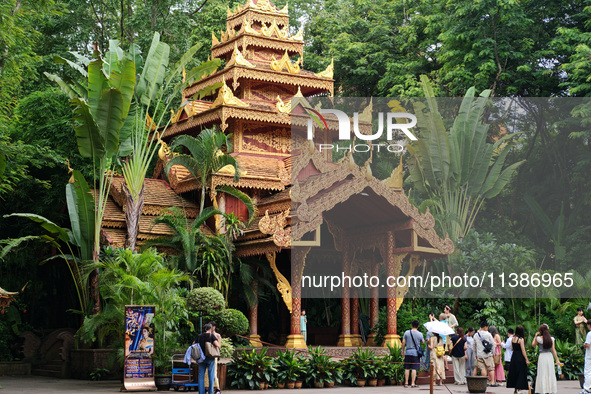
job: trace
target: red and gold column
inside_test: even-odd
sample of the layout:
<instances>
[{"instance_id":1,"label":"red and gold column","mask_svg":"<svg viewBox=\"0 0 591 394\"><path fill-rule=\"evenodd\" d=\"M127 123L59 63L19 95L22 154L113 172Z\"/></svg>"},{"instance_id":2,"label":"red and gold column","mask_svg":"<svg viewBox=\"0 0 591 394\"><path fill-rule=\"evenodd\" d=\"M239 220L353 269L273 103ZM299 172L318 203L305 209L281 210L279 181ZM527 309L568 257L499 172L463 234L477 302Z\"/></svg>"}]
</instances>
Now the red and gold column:
<instances>
[{"instance_id":1,"label":"red and gold column","mask_svg":"<svg viewBox=\"0 0 591 394\"><path fill-rule=\"evenodd\" d=\"M384 338L383 346L385 347L389 344L392 346L401 346L400 336L397 333L397 302L396 298L397 292L397 287L387 287L387 333ZM393 232L389 231L386 235L385 252L386 256L385 260L386 264L387 274L390 277L397 277L401 270L401 263L405 255L395 254L395 237Z\"/></svg>"},{"instance_id":2,"label":"red and gold column","mask_svg":"<svg viewBox=\"0 0 591 394\"><path fill-rule=\"evenodd\" d=\"M262 347L262 343L260 341L260 335L258 335L258 298L257 301L254 305L249 305L249 320L250 332L249 336L250 342L250 346L255 347ZM254 281L252 287L256 298L257 295L258 285L257 281Z\"/></svg>"},{"instance_id":3,"label":"red and gold column","mask_svg":"<svg viewBox=\"0 0 591 394\"><path fill-rule=\"evenodd\" d=\"M374 287L370 289L370 331L374 329L378 322L379 318L379 287ZM371 332L368 336L367 346L375 346L375 333ZM379 264L375 261L372 267L372 276L378 276L379 272Z\"/></svg>"},{"instance_id":4,"label":"red and gold column","mask_svg":"<svg viewBox=\"0 0 591 394\"><path fill-rule=\"evenodd\" d=\"M359 325L359 305L358 290L359 289L355 288L351 290L352 296L350 304L351 322L351 334L352 338L353 346L362 346L363 342L360 334Z\"/></svg>"},{"instance_id":5,"label":"red and gold column","mask_svg":"<svg viewBox=\"0 0 591 394\"><path fill-rule=\"evenodd\" d=\"M285 345L286 348L308 348L301 333L301 329L300 325L301 321L301 279L305 265L305 258L310 249L309 247L307 248L295 247L291 253L292 274L291 287L291 304L290 335L288 335L286 344Z\"/></svg>"},{"instance_id":6,"label":"red and gold column","mask_svg":"<svg viewBox=\"0 0 591 394\"><path fill-rule=\"evenodd\" d=\"M348 283L343 283L341 301L341 334L339 338L337 346L346 347L350 347L354 346L353 337L351 334L350 303L350 289ZM350 252L345 248L342 253L342 268L345 275L350 275Z\"/></svg>"}]
</instances>

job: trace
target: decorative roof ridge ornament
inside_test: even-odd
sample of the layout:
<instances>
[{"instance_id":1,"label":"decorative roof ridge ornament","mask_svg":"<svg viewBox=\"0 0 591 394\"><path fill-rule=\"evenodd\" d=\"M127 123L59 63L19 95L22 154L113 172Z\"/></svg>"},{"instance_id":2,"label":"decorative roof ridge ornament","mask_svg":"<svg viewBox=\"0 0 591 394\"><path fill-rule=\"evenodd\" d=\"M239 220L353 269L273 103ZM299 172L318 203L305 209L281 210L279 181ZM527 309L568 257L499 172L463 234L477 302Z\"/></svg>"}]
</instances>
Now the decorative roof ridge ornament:
<instances>
[{"instance_id":1,"label":"decorative roof ridge ornament","mask_svg":"<svg viewBox=\"0 0 591 394\"><path fill-rule=\"evenodd\" d=\"M229 62L227 63L225 68L227 68L233 65L238 65L247 67L252 68L256 68L256 66L251 63L247 60L244 57L240 51L238 50L237 43L235 43L234 52L233 50L232 56Z\"/></svg>"},{"instance_id":2,"label":"decorative roof ridge ornament","mask_svg":"<svg viewBox=\"0 0 591 394\"><path fill-rule=\"evenodd\" d=\"M288 37L289 32L288 31L288 27L286 26L285 25L283 29L279 29L277 22L274 19L273 21L269 27L268 28L264 22L261 31L262 35L271 38L274 32L278 38L283 39L287 39Z\"/></svg>"},{"instance_id":3,"label":"decorative roof ridge ornament","mask_svg":"<svg viewBox=\"0 0 591 394\"><path fill-rule=\"evenodd\" d=\"M249 0L248 5L248 7L257 10L265 12L277 13L282 14L287 14L287 3L284 8L280 10L268 0L258 0L256 4L255 4L253 0Z\"/></svg>"},{"instance_id":4,"label":"decorative roof ridge ornament","mask_svg":"<svg viewBox=\"0 0 591 394\"><path fill-rule=\"evenodd\" d=\"M298 41L303 41L303 27L301 27L298 32L294 35L293 35L288 39Z\"/></svg>"},{"instance_id":5,"label":"decorative roof ridge ornament","mask_svg":"<svg viewBox=\"0 0 591 394\"><path fill-rule=\"evenodd\" d=\"M402 154L400 157L400 163L392 172L390 176L382 181L384 185L390 188L397 189L402 189L403 185L403 169Z\"/></svg>"},{"instance_id":6,"label":"decorative roof ridge ornament","mask_svg":"<svg viewBox=\"0 0 591 394\"><path fill-rule=\"evenodd\" d=\"M243 23L243 29L245 33L247 33L257 35L261 35L261 33L252 28L251 25L252 22L246 19L245 19Z\"/></svg>"},{"instance_id":7,"label":"decorative roof ridge ornament","mask_svg":"<svg viewBox=\"0 0 591 394\"><path fill-rule=\"evenodd\" d=\"M287 1L285 5L282 9L278 10L278 13L288 15L288 3Z\"/></svg>"},{"instance_id":8,"label":"decorative roof ridge ornament","mask_svg":"<svg viewBox=\"0 0 591 394\"><path fill-rule=\"evenodd\" d=\"M331 62L324 71L315 74L316 77L323 78L332 79L334 75L334 58L332 58Z\"/></svg>"},{"instance_id":9,"label":"decorative roof ridge ornament","mask_svg":"<svg viewBox=\"0 0 591 394\"><path fill-rule=\"evenodd\" d=\"M292 100L290 100L292 109L296 107L298 104L304 107L304 108L309 107L311 106L307 99L304 97L301 91L301 87L299 86L298 85L298 90L296 94L292 97Z\"/></svg>"},{"instance_id":10,"label":"decorative roof ridge ornament","mask_svg":"<svg viewBox=\"0 0 591 394\"><path fill-rule=\"evenodd\" d=\"M370 98L370 102L366 108L364 109L362 113L358 115L358 118L359 122L367 123L371 123L372 121L373 102L373 98Z\"/></svg>"},{"instance_id":11,"label":"decorative roof ridge ornament","mask_svg":"<svg viewBox=\"0 0 591 394\"><path fill-rule=\"evenodd\" d=\"M176 152L173 152L169 146L163 140L159 139L158 142L161 145L158 152L158 156L161 160L166 161L168 157L172 157L180 154Z\"/></svg>"},{"instance_id":12,"label":"decorative roof ridge ornament","mask_svg":"<svg viewBox=\"0 0 591 394\"><path fill-rule=\"evenodd\" d=\"M277 100L276 106L277 110L282 113L291 113L291 100L284 102L283 101L279 95L277 97L278 102Z\"/></svg>"},{"instance_id":13,"label":"decorative roof ridge ornament","mask_svg":"<svg viewBox=\"0 0 591 394\"><path fill-rule=\"evenodd\" d=\"M291 63L288 53L287 48L284 54L280 60L275 59L274 55L272 55L272 60L270 64L271 69L278 72L282 71L285 66L290 74L298 74L301 70L299 65L301 58L293 63Z\"/></svg>"},{"instance_id":14,"label":"decorative roof ridge ornament","mask_svg":"<svg viewBox=\"0 0 591 394\"><path fill-rule=\"evenodd\" d=\"M235 97L232 91L226 84L224 78L223 83L219 90L218 95L216 99L210 108L212 109L222 105L229 106L247 107L250 106L246 103Z\"/></svg>"},{"instance_id":15,"label":"decorative roof ridge ornament","mask_svg":"<svg viewBox=\"0 0 591 394\"><path fill-rule=\"evenodd\" d=\"M220 43L216 36L215 35L215 34L212 30L212 47L219 45Z\"/></svg>"}]
</instances>

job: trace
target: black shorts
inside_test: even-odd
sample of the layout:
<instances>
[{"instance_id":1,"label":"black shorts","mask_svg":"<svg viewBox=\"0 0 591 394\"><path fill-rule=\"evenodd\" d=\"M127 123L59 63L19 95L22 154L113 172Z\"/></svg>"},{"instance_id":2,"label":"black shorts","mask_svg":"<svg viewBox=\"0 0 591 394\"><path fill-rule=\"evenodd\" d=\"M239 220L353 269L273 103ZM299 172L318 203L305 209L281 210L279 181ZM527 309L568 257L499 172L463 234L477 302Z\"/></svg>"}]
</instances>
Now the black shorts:
<instances>
[{"instance_id":1,"label":"black shorts","mask_svg":"<svg viewBox=\"0 0 591 394\"><path fill-rule=\"evenodd\" d=\"M404 360L404 369L407 370L419 370L420 368L420 357L416 356L405 355Z\"/></svg>"},{"instance_id":2,"label":"black shorts","mask_svg":"<svg viewBox=\"0 0 591 394\"><path fill-rule=\"evenodd\" d=\"M510 365L510 361L505 361L504 369L507 371L509 371Z\"/></svg>"}]
</instances>

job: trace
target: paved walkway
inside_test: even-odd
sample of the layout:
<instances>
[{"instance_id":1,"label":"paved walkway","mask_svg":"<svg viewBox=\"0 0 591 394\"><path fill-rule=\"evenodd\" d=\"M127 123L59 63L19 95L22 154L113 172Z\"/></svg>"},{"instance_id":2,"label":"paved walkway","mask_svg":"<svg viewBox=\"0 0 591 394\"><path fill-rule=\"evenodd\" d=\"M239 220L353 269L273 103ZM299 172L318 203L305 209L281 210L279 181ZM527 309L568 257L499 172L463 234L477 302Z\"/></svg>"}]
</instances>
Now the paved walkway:
<instances>
[{"instance_id":1,"label":"paved walkway","mask_svg":"<svg viewBox=\"0 0 591 394\"><path fill-rule=\"evenodd\" d=\"M71 380L34 376L19 376L17 377L0 377L0 394L19 393L44 394L73 393L119 393L121 386L120 382L113 381L101 381L97 382L81 380ZM400 386L385 386L383 387L366 387L362 388L350 387L338 387L331 389L303 389L305 394L328 394L332 393L347 394L398 394L429 393L429 386L423 386L413 389ZM558 394L576 394L581 390L578 381L558 381ZM446 386L435 387L435 393L441 394L450 393L469 393L465 386L450 385ZM488 389L487 394L512 394L514 390L501 387ZM248 391L225 390L223 394L246 394ZM287 394L286 390L271 389L265 391L269 393L278 394L282 393ZM294 393L291 389L292 394L300 393Z\"/></svg>"}]
</instances>

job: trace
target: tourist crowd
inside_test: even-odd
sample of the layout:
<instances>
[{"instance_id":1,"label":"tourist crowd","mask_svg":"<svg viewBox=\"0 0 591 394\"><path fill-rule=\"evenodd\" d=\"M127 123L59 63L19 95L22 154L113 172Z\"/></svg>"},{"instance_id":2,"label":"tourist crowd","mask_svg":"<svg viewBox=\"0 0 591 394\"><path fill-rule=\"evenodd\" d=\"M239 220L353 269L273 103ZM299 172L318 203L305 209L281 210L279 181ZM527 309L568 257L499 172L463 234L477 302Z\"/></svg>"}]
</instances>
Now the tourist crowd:
<instances>
[{"instance_id":1,"label":"tourist crowd","mask_svg":"<svg viewBox=\"0 0 591 394\"><path fill-rule=\"evenodd\" d=\"M448 361L452 361L454 381L456 385L466 384L466 377L479 375L488 377L489 386L496 387L506 382L506 387L513 388L516 394L521 391L544 394L558 393L555 366L560 370L561 366L555 347L555 339L551 336L548 324L542 324L536 332L530 345L539 349L536 375L530 386L528 379L528 367L530 363L527 355L524 326L507 329L507 338L503 340L496 327L490 325L484 320L477 331L472 326L465 330L459 325L449 306L445 305L444 312L436 318L434 313L429 314L429 322L425 323L425 327L439 327L428 332L425 339L419 329L419 320L412 320L411 329L405 332L402 339L402 345L405 367L405 387L416 387L417 370L433 368L435 383L441 385L445 379ZM585 351L585 365L584 369L585 381L583 391L579 394L591 394L591 330L591 318L588 322L583 315L583 309L579 308L577 315L574 319L577 342ZM430 322L445 323L449 328L445 327L429 325ZM424 352L421 344L426 342L428 351Z\"/></svg>"}]
</instances>

